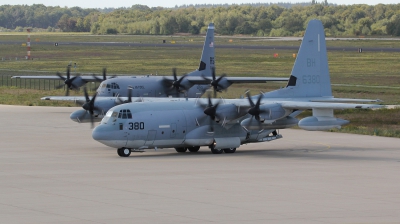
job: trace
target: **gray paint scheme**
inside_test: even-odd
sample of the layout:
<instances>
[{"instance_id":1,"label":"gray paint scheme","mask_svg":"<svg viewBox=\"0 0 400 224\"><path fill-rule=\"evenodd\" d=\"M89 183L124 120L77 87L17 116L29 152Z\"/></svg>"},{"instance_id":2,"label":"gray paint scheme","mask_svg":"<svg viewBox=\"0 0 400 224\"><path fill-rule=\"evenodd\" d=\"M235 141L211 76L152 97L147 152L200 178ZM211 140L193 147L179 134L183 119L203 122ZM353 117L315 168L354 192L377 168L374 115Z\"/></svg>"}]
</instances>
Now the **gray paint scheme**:
<instances>
[{"instance_id":1,"label":"gray paint scheme","mask_svg":"<svg viewBox=\"0 0 400 224\"><path fill-rule=\"evenodd\" d=\"M336 103L331 91L325 41L324 29L320 20L311 20L308 25L293 68L287 87L266 93L261 96L253 96L251 101L255 102L260 98L259 112L257 116L252 117L248 112L252 107L248 99L228 99L221 101L217 99L210 99L213 106L220 102L216 110L216 114L220 119L213 120L203 112L208 103L206 99L162 99L150 98L143 102L138 102L116 106L110 109L100 125L93 130L92 137L96 140L111 147L133 149L177 147L208 146L212 148L237 148L237 140L242 144L264 141L268 141L275 129L281 129L295 125L298 120L294 118L300 110L313 109L313 116L300 120L299 126L306 130L324 130L334 127L339 127L347 122L343 120L335 118L333 114L333 109L368 108L380 108L382 105L368 104L342 103L347 101L341 98ZM110 116L113 112L117 114L123 110L130 110L133 119L121 119ZM145 141L149 131L156 131L155 139L149 145ZM119 123L124 124L124 131L117 129ZM171 128L170 123L177 123L176 130ZM169 132L176 131L176 136L171 138ZM126 130L129 134L128 138L123 137ZM227 143L226 139L230 139L232 143ZM350 102L355 100L349 98ZM220 139L223 143L219 144Z\"/></svg>"}]
</instances>

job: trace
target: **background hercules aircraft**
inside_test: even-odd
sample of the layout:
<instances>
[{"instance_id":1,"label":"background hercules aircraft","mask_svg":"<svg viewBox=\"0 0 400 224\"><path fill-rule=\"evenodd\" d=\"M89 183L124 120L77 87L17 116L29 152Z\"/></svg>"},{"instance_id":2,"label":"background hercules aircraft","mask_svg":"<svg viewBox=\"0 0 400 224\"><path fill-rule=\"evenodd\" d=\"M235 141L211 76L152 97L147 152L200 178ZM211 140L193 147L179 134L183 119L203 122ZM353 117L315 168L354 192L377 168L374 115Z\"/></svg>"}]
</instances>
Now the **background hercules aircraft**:
<instances>
[{"instance_id":1,"label":"background hercules aircraft","mask_svg":"<svg viewBox=\"0 0 400 224\"><path fill-rule=\"evenodd\" d=\"M143 76L106 76L105 70L103 70L103 78L101 79L95 76L71 76L68 67L67 72L67 77L63 77L59 72L56 76L14 76L11 78L36 79L45 79L64 80L64 84L58 87L67 86L66 96L69 90L76 89L83 86L88 82L97 81L102 81L97 91L97 96L107 97L110 96L127 96L127 89L132 88L131 95L139 97L165 97L169 96L180 97L199 97L212 85L215 94L227 88L234 83L257 83L273 81L287 81L287 78L251 77L228 77L224 74L216 78L215 71L214 29L214 24L210 22L206 35L200 62L198 69L182 76L178 77L174 68L173 71L173 76L153 76L149 75ZM60 98L61 100L66 98Z\"/></svg>"},{"instance_id":2,"label":"background hercules aircraft","mask_svg":"<svg viewBox=\"0 0 400 224\"><path fill-rule=\"evenodd\" d=\"M129 156L132 150L141 150L149 148L169 148L173 147L179 152L189 151L194 152L198 151L201 146L209 146L212 152L218 154L223 152L232 153L242 144L272 140L278 138L276 130L293 126L297 124L300 128L311 131L338 128L350 122L345 120L334 117L333 109L354 109L380 108L382 105L346 103L350 102L372 102L377 100L334 98L332 95L323 24L318 20L311 20L308 25L287 85L285 88L266 93L246 99L184 99L180 98L174 99L167 98L161 99L150 98L145 100L151 100L159 102L140 102L128 103L116 106L109 110L99 125L93 130L92 135L94 139L108 146L118 148L117 152L121 157ZM312 109L312 116L304 118L299 121L294 117L305 109Z\"/></svg>"}]
</instances>

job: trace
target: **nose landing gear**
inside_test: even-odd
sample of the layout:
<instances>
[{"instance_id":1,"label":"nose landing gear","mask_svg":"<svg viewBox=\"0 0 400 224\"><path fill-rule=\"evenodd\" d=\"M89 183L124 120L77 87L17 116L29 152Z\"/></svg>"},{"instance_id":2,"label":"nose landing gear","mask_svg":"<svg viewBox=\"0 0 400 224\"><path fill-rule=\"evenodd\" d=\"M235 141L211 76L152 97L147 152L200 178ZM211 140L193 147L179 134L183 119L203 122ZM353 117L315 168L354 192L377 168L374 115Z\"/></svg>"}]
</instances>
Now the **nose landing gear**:
<instances>
[{"instance_id":1,"label":"nose landing gear","mask_svg":"<svg viewBox=\"0 0 400 224\"><path fill-rule=\"evenodd\" d=\"M118 147L117 152L120 157L129 157L131 153L131 149L127 148L119 148Z\"/></svg>"}]
</instances>

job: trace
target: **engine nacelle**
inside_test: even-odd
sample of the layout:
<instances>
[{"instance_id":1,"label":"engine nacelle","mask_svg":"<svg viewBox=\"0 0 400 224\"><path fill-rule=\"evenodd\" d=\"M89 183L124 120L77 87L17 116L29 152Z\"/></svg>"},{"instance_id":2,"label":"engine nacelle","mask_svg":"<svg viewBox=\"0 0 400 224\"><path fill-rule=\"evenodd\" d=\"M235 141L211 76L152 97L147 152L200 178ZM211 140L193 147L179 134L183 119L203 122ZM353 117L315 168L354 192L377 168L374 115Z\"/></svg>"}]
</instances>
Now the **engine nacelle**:
<instances>
[{"instance_id":1,"label":"engine nacelle","mask_svg":"<svg viewBox=\"0 0 400 224\"><path fill-rule=\"evenodd\" d=\"M217 91L221 91L226 89L233 83L229 82L225 77L223 78L218 82Z\"/></svg>"},{"instance_id":2,"label":"engine nacelle","mask_svg":"<svg viewBox=\"0 0 400 224\"><path fill-rule=\"evenodd\" d=\"M298 124L299 120L293 117L289 116L282 118L271 123L264 123L260 122L255 119L248 118L244 119L241 123L241 127L242 126L249 130L271 129L281 129L288 128L294 126Z\"/></svg>"},{"instance_id":3,"label":"engine nacelle","mask_svg":"<svg viewBox=\"0 0 400 224\"><path fill-rule=\"evenodd\" d=\"M79 88L85 85L87 83L79 76L77 77L73 80L72 84L78 88Z\"/></svg>"},{"instance_id":4,"label":"engine nacelle","mask_svg":"<svg viewBox=\"0 0 400 224\"><path fill-rule=\"evenodd\" d=\"M311 116L301 119L298 124L299 127L305 130L312 131L321 131L336 128L340 129L342 125L346 125L350 122L347 120L337 118L333 117L318 116L318 117L314 116Z\"/></svg>"},{"instance_id":5,"label":"engine nacelle","mask_svg":"<svg viewBox=\"0 0 400 224\"><path fill-rule=\"evenodd\" d=\"M260 118L263 120L275 120L288 116L292 111L287 110L283 108L280 104L274 103L272 104L266 104L260 105L260 109L261 111L265 111L267 112L260 113Z\"/></svg>"},{"instance_id":6,"label":"engine nacelle","mask_svg":"<svg viewBox=\"0 0 400 224\"><path fill-rule=\"evenodd\" d=\"M193 86L193 82L192 84L188 79L184 78L180 83L180 87L179 90L182 91L188 90Z\"/></svg>"},{"instance_id":7,"label":"engine nacelle","mask_svg":"<svg viewBox=\"0 0 400 224\"><path fill-rule=\"evenodd\" d=\"M92 121L91 116L86 110L79 110L72 112L70 115L70 119L76 122L81 123L89 123ZM100 122L103 117L104 116L97 114L99 113L95 113L93 117L93 122Z\"/></svg>"},{"instance_id":8,"label":"engine nacelle","mask_svg":"<svg viewBox=\"0 0 400 224\"><path fill-rule=\"evenodd\" d=\"M233 120L239 117L240 116L238 111L236 105L232 104L220 104L217 109L216 112L221 118L221 119L225 119L224 118L228 121Z\"/></svg>"}]
</instances>

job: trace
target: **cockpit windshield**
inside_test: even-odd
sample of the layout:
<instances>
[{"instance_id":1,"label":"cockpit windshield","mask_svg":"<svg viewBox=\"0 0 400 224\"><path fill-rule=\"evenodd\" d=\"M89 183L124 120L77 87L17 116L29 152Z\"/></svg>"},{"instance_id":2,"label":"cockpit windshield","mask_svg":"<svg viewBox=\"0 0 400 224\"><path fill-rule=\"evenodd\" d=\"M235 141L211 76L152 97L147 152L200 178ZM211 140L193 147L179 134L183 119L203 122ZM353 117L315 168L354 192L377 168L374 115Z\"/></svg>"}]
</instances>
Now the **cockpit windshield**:
<instances>
[{"instance_id":1,"label":"cockpit windshield","mask_svg":"<svg viewBox=\"0 0 400 224\"><path fill-rule=\"evenodd\" d=\"M120 110L118 117L118 118L127 119L131 119L132 117L131 111L129 110L128 110L122 109L124 110Z\"/></svg>"},{"instance_id":2,"label":"cockpit windshield","mask_svg":"<svg viewBox=\"0 0 400 224\"><path fill-rule=\"evenodd\" d=\"M122 109L118 111L111 111L111 110L107 112L105 116L103 118L101 123L107 123L110 119L111 117L112 121L114 121L118 118L119 119L132 119L132 114L130 110L128 109Z\"/></svg>"},{"instance_id":3,"label":"cockpit windshield","mask_svg":"<svg viewBox=\"0 0 400 224\"><path fill-rule=\"evenodd\" d=\"M109 84L103 83L101 86L101 88L116 89L120 89L120 88L118 84L113 82L114 83Z\"/></svg>"}]
</instances>

